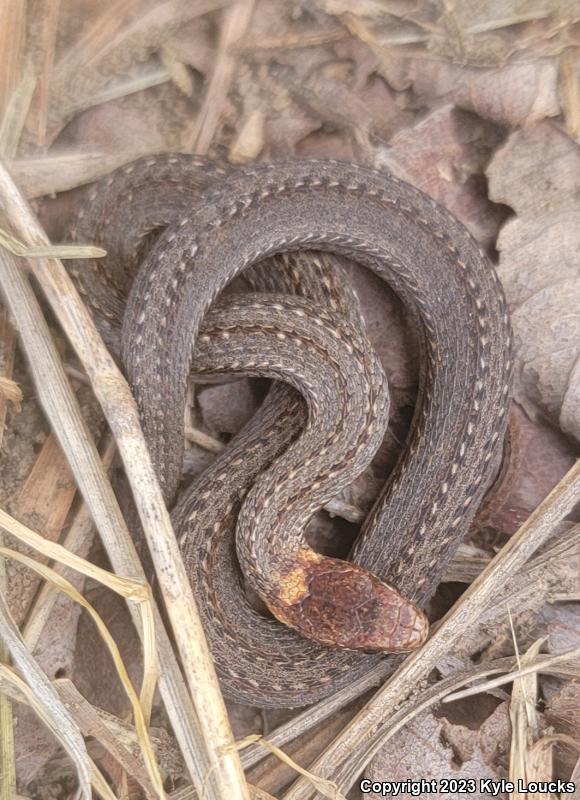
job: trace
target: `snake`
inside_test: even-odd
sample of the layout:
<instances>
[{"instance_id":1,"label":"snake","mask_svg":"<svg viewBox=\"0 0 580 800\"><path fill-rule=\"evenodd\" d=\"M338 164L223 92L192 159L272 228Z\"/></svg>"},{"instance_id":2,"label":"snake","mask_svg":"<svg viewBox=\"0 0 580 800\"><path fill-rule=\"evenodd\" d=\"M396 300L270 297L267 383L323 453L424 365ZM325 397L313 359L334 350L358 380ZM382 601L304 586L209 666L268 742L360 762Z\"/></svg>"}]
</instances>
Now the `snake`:
<instances>
[{"instance_id":1,"label":"snake","mask_svg":"<svg viewBox=\"0 0 580 800\"><path fill-rule=\"evenodd\" d=\"M187 384L190 371L267 376L290 383L291 391L275 386L261 410L210 469L177 499L172 516L222 686L231 699L262 706L301 706L321 699L371 668L382 655L362 651L408 650L425 640L425 620L419 608L430 598L492 479L505 430L512 371L510 324L501 285L488 258L462 224L425 194L390 174L336 160L295 160L230 169L200 159L177 155L143 158L96 184L77 218L74 239L98 240L97 217L120 259L139 266L130 270L73 264L71 271L110 344L117 346L138 406L151 455L168 504L173 504L180 483ZM411 429L399 460L367 519L347 562L320 556L305 545L304 530L315 512L363 469L379 446L387 415L386 388L375 356L344 307L338 308L327 254L353 259L372 270L400 296L415 327L421 351L419 393ZM323 265L314 282L326 288L328 306L284 292L301 255L314 253L313 262ZM220 296L235 278L255 271L262 284L271 278L274 294L251 293L226 302ZM244 595L239 564L275 618L259 615ZM387 613L387 643L374 616ZM141 214L145 223L133 227L134 214Z\"/></svg>"}]
</instances>

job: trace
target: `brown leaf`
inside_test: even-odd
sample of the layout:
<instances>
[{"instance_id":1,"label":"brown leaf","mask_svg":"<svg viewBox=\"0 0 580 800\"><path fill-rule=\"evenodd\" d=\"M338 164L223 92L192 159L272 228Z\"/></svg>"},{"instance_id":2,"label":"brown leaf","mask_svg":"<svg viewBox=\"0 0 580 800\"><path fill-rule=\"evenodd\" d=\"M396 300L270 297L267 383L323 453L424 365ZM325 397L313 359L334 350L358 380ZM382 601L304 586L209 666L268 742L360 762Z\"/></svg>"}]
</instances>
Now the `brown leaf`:
<instances>
[{"instance_id":1,"label":"brown leaf","mask_svg":"<svg viewBox=\"0 0 580 800\"><path fill-rule=\"evenodd\" d=\"M489 202L478 178L489 156L490 151L499 138L497 130L491 125L451 106L446 106L435 111L413 127L406 128L394 136L388 149L378 153L375 160L376 166L388 169L403 179L409 181L445 206L460 219L485 247L494 243L499 227L505 215L503 211Z\"/></svg>"},{"instance_id":2,"label":"brown leaf","mask_svg":"<svg viewBox=\"0 0 580 800\"><path fill-rule=\"evenodd\" d=\"M416 59L410 72L415 92L419 99L432 104L434 98L449 102L500 124L514 125L527 124L548 117L557 116L560 112L558 97L558 69L555 63L548 61L509 64L499 69L484 70Z\"/></svg>"},{"instance_id":3,"label":"brown leaf","mask_svg":"<svg viewBox=\"0 0 580 800\"><path fill-rule=\"evenodd\" d=\"M505 491L500 490L490 508L486 509L485 524L505 534L513 534L574 464L575 460L575 450L561 433L541 419L531 419L518 404L514 403L510 413L510 429L512 440L512 450L509 469L506 479Z\"/></svg>"},{"instance_id":4,"label":"brown leaf","mask_svg":"<svg viewBox=\"0 0 580 800\"><path fill-rule=\"evenodd\" d=\"M477 740L477 733L463 726L455 726L445 720L439 720L429 713L417 718L408 725L379 752L367 767L364 777L374 781L404 781L408 779L413 781L442 779L473 779L477 782L475 792L469 794L470 798L487 798L489 794L479 791L479 780L486 777L497 779L498 773L486 762ZM464 739L463 750L467 749L464 740L470 740L471 754L462 760L452 741L460 736ZM451 791L444 797L458 800L466 795ZM396 796L402 799L410 798L414 795L409 792L402 792ZM367 797L380 798L381 795L372 793Z\"/></svg>"},{"instance_id":5,"label":"brown leaf","mask_svg":"<svg viewBox=\"0 0 580 800\"><path fill-rule=\"evenodd\" d=\"M493 159L488 170L492 197L514 207L520 216L503 227L497 246L500 253L499 271L511 310L519 368L517 394L521 401L535 403L568 434L580 439L580 363L578 359L580 335L580 265L577 260L580 244L580 149L566 134L551 123L544 122L513 134Z\"/></svg>"},{"instance_id":6,"label":"brown leaf","mask_svg":"<svg viewBox=\"0 0 580 800\"><path fill-rule=\"evenodd\" d=\"M567 734L578 739L578 731L580 731L580 683L571 681L565 683L558 691L554 693L546 703L545 714L546 721L551 725L556 732ZM578 754L575 750L569 747L558 747L556 763L561 765L568 776L570 774L576 762Z\"/></svg>"},{"instance_id":7,"label":"brown leaf","mask_svg":"<svg viewBox=\"0 0 580 800\"><path fill-rule=\"evenodd\" d=\"M548 212L570 208L577 208L580 204L580 147L562 130L551 121L544 121L512 133L506 142L495 155L487 170L489 182L490 196L495 202L508 204L520 216L539 216Z\"/></svg>"},{"instance_id":8,"label":"brown leaf","mask_svg":"<svg viewBox=\"0 0 580 800\"><path fill-rule=\"evenodd\" d=\"M190 131L194 118L192 103L171 83L164 84L89 108L74 119L60 138L60 142L68 148L84 152L99 151L105 154L131 153L134 159L145 153L181 150Z\"/></svg>"},{"instance_id":9,"label":"brown leaf","mask_svg":"<svg viewBox=\"0 0 580 800\"><path fill-rule=\"evenodd\" d=\"M179 28L181 24L224 5L227 0L196 0L187 3L182 0L163 0L157 3L150 0L118 0L92 19L81 36L76 31L70 46L55 65L51 87L51 112L49 120L49 134L54 138L68 119L76 112L90 104L92 96L108 84L114 76L125 75L137 63L142 62Z\"/></svg>"},{"instance_id":10,"label":"brown leaf","mask_svg":"<svg viewBox=\"0 0 580 800\"><path fill-rule=\"evenodd\" d=\"M578 262L580 219L580 148L553 124L541 123L531 129L514 133L492 161L488 171L492 196L515 207L520 216L503 227L497 246L501 254L499 271L512 312L518 368L516 391L520 401L535 403L569 435L580 438L580 363L578 359L580 335L580 266Z\"/></svg>"}]
</instances>

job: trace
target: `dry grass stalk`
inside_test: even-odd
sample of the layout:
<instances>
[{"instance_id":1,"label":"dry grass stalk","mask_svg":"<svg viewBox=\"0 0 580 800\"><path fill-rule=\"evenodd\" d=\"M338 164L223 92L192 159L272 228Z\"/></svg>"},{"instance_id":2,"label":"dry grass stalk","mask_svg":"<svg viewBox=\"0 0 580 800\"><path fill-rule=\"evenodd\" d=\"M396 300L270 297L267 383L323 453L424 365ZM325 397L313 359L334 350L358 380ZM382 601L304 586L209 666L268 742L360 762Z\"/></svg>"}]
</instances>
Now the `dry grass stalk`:
<instances>
[{"instance_id":1,"label":"dry grass stalk","mask_svg":"<svg viewBox=\"0 0 580 800\"><path fill-rule=\"evenodd\" d=\"M4 308L0 307L0 377L4 381L12 381L16 340L16 332L9 318L9 314ZM15 402L4 391L0 391L0 449L2 445L8 407L8 402ZM22 398L20 392L20 400L15 398L16 402L20 402Z\"/></svg>"},{"instance_id":2,"label":"dry grass stalk","mask_svg":"<svg viewBox=\"0 0 580 800\"><path fill-rule=\"evenodd\" d=\"M200 430L191 426L186 426L184 432L185 437L188 441L197 445L208 451L217 455L225 450L225 445L220 441Z\"/></svg>"},{"instance_id":3,"label":"dry grass stalk","mask_svg":"<svg viewBox=\"0 0 580 800\"><path fill-rule=\"evenodd\" d=\"M35 57L36 88L29 113L26 119L26 127L31 136L34 143L38 148L43 149L46 143L51 76L54 63L56 41L61 0L41 0L36 7L29 7L29 18L34 20L34 32L29 31L28 49Z\"/></svg>"},{"instance_id":4,"label":"dry grass stalk","mask_svg":"<svg viewBox=\"0 0 580 800\"><path fill-rule=\"evenodd\" d=\"M14 743L13 718L11 702L5 695L0 695L0 800L12 800L16 790L16 777ZM0 557L0 595L6 596L7 590L5 560ZM0 641L0 663L4 664L8 661L9 655L6 645ZM0 548L4 542L4 538L0 533Z\"/></svg>"},{"instance_id":5,"label":"dry grass stalk","mask_svg":"<svg viewBox=\"0 0 580 800\"><path fill-rule=\"evenodd\" d=\"M86 108L104 103L130 95L167 82L172 78L165 67L156 67L152 69L148 68L137 76L120 80L113 84L104 88L94 95L86 100Z\"/></svg>"},{"instance_id":6,"label":"dry grass stalk","mask_svg":"<svg viewBox=\"0 0 580 800\"><path fill-rule=\"evenodd\" d=\"M158 664L156 656L154 628L154 618L151 589L146 581L122 577L101 568L82 558L78 554L70 552L59 543L50 541L13 518L0 508L0 527L22 543L33 549L35 553L44 556L97 581L122 597L130 600L137 605L143 636L144 677L141 692L141 702L145 710L145 717L149 719L153 696L158 676ZM46 566L17 551L10 551L10 557L28 566L84 607L89 611L107 644L114 645L107 630L91 607L62 573ZM127 689L131 699L132 684ZM117 652L113 657L114 661L120 658Z\"/></svg>"},{"instance_id":7,"label":"dry grass stalk","mask_svg":"<svg viewBox=\"0 0 580 800\"><path fill-rule=\"evenodd\" d=\"M442 702L452 702L489 691L520 679L526 676L546 672L553 672L555 668L567 662L573 662L571 666L571 674L576 677L580 676L580 647L554 656L544 656L525 664L520 664L517 670L510 673L467 689L462 690L443 698Z\"/></svg>"},{"instance_id":8,"label":"dry grass stalk","mask_svg":"<svg viewBox=\"0 0 580 800\"><path fill-rule=\"evenodd\" d=\"M7 697L0 695L0 800L12 800L16 791L16 775L14 745L13 718L11 703ZM5 390L5 382L10 381L13 373L16 333L9 320L6 309L0 308L0 380L4 389L0 389L0 450L2 445L6 420L8 401L19 402L18 395L13 396L12 400ZM7 589L5 563L0 557L0 594L6 596ZM4 663L8 661L8 650L0 640L0 662ZM4 537L0 532L0 546L4 544Z\"/></svg>"},{"instance_id":9,"label":"dry grass stalk","mask_svg":"<svg viewBox=\"0 0 580 800\"><path fill-rule=\"evenodd\" d=\"M517 672L512 672L515 663L513 657L508 657L475 666L450 676L433 684L413 695L404 703L396 708L379 733L374 735L372 741L375 751L384 746L388 740L420 714L425 712L442 702L461 696L465 693L475 693L470 690L456 691L468 683L499 672L507 672L507 675L477 686L475 691L485 690L487 686L493 687L497 683L505 683L513 680ZM537 662L522 669L522 674L528 674L539 671L556 675L560 677L569 677L578 674L573 670L571 674L565 661L577 654L575 650L557 657L539 656ZM353 780L359 772L353 774Z\"/></svg>"},{"instance_id":10,"label":"dry grass stalk","mask_svg":"<svg viewBox=\"0 0 580 800\"><path fill-rule=\"evenodd\" d=\"M7 106L8 101L20 80L26 29L26 4L19 2L5 2L0 4L0 52L2 56L0 67L0 111L4 112Z\"/></svg>"},{"instance_id":11,"label":"dry grass stalk","mask_svg":"<svg viewBox=\"0 0 580 800\"><path fill-rule=\"evenodd\" d=\"M236 749L242 749L251 744L257 744L272 754L282 762L304 777L307 782L315 789L317 793L331 800L346 800L345 796L339 792L337 785L333 781L325 779L321 779L300 766L282 750L260 735L250 735L235 743Z\"/></svg>"},{"instance_id":12,"label":"dry grass stalk","mask_svg":"<svg viewBox=\"0 0 580 800\"><path fill-rule=\"evenodd\" d=\"M80 245L71 245L67 244L59 245L50 244L46 245L35 245L27 246L6 231L0 228L0 245L15 255L31 258L52 258L69 259L98 258L106 255L106 251L99 247Z\"/></svg>"},{"instance_id":13,"label":"dry grass stalk","mask_svg":"<svg viewBox=\"0 0 580 800\"><path fill-rule=\"evenodd\" d=\"M144 150L134 151L111 154L95 152L68 152L27 159L17 159L11 165L11 172L20 189L26 197L30 199L65 191L97 180L110 172L142 155L148 155L151 151Z\"/></svg>"},{"instance_id":14,"label":"dry grass stalk","mask_svg":"<svg viewBox=\"0 0 580 800\"><path fill-rule=\"evenodd\" d=\"M425 680L440 659L456 645L465 630L476 624L481 613L501 595L501 589L524 565L530 557L551 535L557 522L573 508L580 495L580 462L577 462L468 589L439 624L424 647L410 656L342 733L310 768L318 776L335 778L343 791L347 790L376 752L375 738L388 721L393 709L405 701L421 681ZM299 779L285 795L284 800L305 800L312 797L312 791L303 779Z\"/></svg>"},{"instance_id":15,"label":"dry grass stalk","mask_svg":"<svg viewBox=\"0 0 580 800\"><path fill-rule=\"evenodd\" d=\"M5 109L0 122L0 157L10 160L15 156L33 95L36 83L32 68L28 65L22 72L21 80L11 95Z\"/></svg>"},{"instance_id":16,"label":"dry grass stalk","mask_svg":"<svg viewBox=\"0 0 580 800\"><path fill-rule=\"evenodd\" d=\"M533 673L516 679L514 682L510 701L511 739L509 771L509 779L518 787L520 779L525 785L532 777L529 773L528 757L530 744L538 740L539 726L536 709L538 698L537 674ZM520 670L536 659L543 641L539 640L532 645L522 658L517 655L518 666ZM516 800L520 800L524 795L517 790L511 795ZM517 643L514 636L514 645L517 653Z\"/></svg>"},{"instance_id":17,"label":"dry grass stalk","mask_svg":"<svg viewBox=\"0 0 580 800\"><path fill-rule=\"evenodd\" d=\"M576 52L571 49L565 50L560 59L560 69L562 93L562 98L564 109L566 129L571 137L578 141L580 140L580 78L579 80L580 64Z\"/></svg>"},{"instance_id":18,"label":"dry grass stalk","mask_svg":"<svg viewBox=\"0 0 580 800\"><path fill-rule=\"evenodd\" d=\"M77 691L72 682L66 679L60 679L54 682L56 690L77 723L84 736L95 738L118 762L124 769L128 775L136 781L143 790L147 800L158 800L158 795L141 761L132 751L131 747L125 745L120 739L117 731L112 729L107 723L107 714L95 708ZM138 741L135 734L132 743L133 747Z\"/></svg>"},{"instance_id":19,"label":"dry grass stalk","mask_svg":"<svg viewBox=\"0 0 580 800\"><path fill-rule=\"evenodd\" d=\"M381 732L379 746L382 746L400 730L420 714L425 712L439 703L453 700L467 694L477 693L502 684L513 681L518 672L512 672L515 663L513 657L508 657L474 666L469 669L448 677L431 685L411 698L401 708L397 709ZM521 672L528 674L533 671L545 672L562 677L571 677L565 662L573 657L575 651L557 656L539 656L536 662L524 668ZM173 794L170 800L194 800L195 796L192 787L184 787ZM261 737L247 737L242 743L261 740L262 747L258 744L249 744L253 754L259 748L264 753L263 745L271 746L271 738L277 734L273 732L266 741ZM466 684L497 673L508 673L496 679L480 684L472 689L460 690ZM252 763L256 763L259 759L255 758ZM281 752L279 748L275 748L277 752Z\"/></svg>"},{"instance_id":20,"label":"dry grass stalk","mask_svg":"<svg viewBox=\"0 0 580 800\"><path fill-rule=\"evenodd\" d=\"M86 800L90 800L91 769L84 741L74 721L64 706L47 677L34 660L27 649L5 602L4 596L0 594L0 636L4 641L15 665L21 674L4 664L0 664L0 673L8 680L12 679L24 694L37 713L60 742L72 760L77 772L80 793Z\"/></svg>"},{"instance_id":21,"label":"dry grass stalk","mask_svg":"<svg viewBox=\"0 0 580 800\"><path fill-rule=\"evenodd\" d=\"M276 37L272 36L266 39L251 39L247 37L238 43L235 47L236 52L245 52L253 54L266 51L277 51L287 49L301 49L309 47L314 47L343 40L347 38L347 31L340 29L313 31L312 33L288 34Z\"/></svg>"},{"instance_id":22,"label":"dry grass stalk","mask_svg":"<svg viewBox=\"0 0 580 800\"><path fill-rule=\"evenodd\" d=\"M580 750L580 742L565 734L557 734L541 735L540 722L537 712L538 694L537 680L535 675L529 674L515 679L510 704L510 717L512 724L512 734L510 755L509 778L517 788L521 783L525 786L532 782L550 782L553 778L553 749L556 744L563 743ZM536 658L543 639L532 645L521 659L520 672L524 672ZM529 796L529 792L516 790L510 795L515 800L524 800ZM541 800L551 800L552 794L539 792L534 795ZM578 655L580 647L573 651Z\"/></svg>"},{"instance_id":23,"label":"dry grass stalk","mask_svg":"<svg viewBox=\"0 0 580 800\"><path fill-rule=\"evenodd\" d=\"M113 660L115 668L131 704L140 745L148 772L160 796L163 797L163 785L149 737L147 727L149 723L153 694L157 678L157 666L154 660L154 638L152 634L152 615L150 605L141 601L140 608L144 611L149 607L149 613L143 615L143 628L147 629L146 622L148 620L149 639L152 644L144 654L144 676L140 699L136 694L117 646L101 617L70 582L54 570L19 552L6 547L0 547L0 555L6 558L10 558L28 567L84 608L90 615ZM143 588L140 583L133 588L118 585L130 583L126 579L122 580L115 576L110 576L108 586L124 596L134 598L139 595ZM89 562L85 562L84 574L89 575L106 584L103 578L103 572ZM4 512L2 512L2 526L8 529L8 525L4 520ZM77 567L79 559L75 556Z\"/></svg>"},{"instance_id":24,"label":"dry grass stalk","mask_svg":"<svg viewBox=\"0 0 580 800\"><path fill-rule=\"evenodd\" d=\"M13 701L30 706L49 729L51 729L57 739L62 739L58 729L52 729L52 718L46 711L45 705L22 679L15 670L6 665L0 663L0 695L10 697ZM90 785L103 800L119 800L114 794L100 771L87 753L86 759L90 777ZM11 796L11 800L26 800L15 794ZM155 798L159 797L157 792Z\"/></svg>"},{"instance_id":25,"label":"dry grass stalk","mask_svg":"<svg viewBox=\"0 0 580 800\"><path fill-rule=\"evenodd\" d=\"M243 37L249 25L253 13L255 0L237 0L236 4L222 12L222 23L213 71L206 92L203 104L190 140L191 151L202 155L207 153L214 137L221 117L223 106L228 94L237 58L235 51L235 46Z\"/></svg>"},{"instance_id":26,"label":"dry grass stalk","mask_svg":"<svg viewBox=\"0 0 580 800\"><path fill-rule=\"evenodd\" d=\"M40 259L30 263L36 278L84 367L114 435L129 479L174 632L191 695L188 700L166 634L161 633L158 642L159 661L165 667L161 679L161 688L171 721L193 779L200 791L208 774L206 790L210 797L247 798L247 789L237 753L222 754L222 749L233 742L228 719L189 583L139 423L136 405L127 385L97 333L92 320L61 263L54 259ZM2 252L2 288L14 316L18 320L19 330L41 401L72 468L117 572L143 577L143 571L95 447L84 424L37 302L21 271L10 254ZM0 197L15 234L25 241L46 246L50 243L5 170L0 168ZM190 711L190 699L195 704L195 714Z\"/></svg>"}]
</instances>

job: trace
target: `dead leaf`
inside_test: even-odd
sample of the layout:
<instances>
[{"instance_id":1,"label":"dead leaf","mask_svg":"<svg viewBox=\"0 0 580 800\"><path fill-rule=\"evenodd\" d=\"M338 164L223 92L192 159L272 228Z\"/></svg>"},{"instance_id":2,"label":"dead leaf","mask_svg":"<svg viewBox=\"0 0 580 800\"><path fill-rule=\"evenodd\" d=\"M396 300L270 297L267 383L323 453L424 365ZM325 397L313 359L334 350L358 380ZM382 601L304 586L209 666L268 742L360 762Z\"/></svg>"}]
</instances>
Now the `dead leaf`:
<instances>
[{"instance_id":1,"label":"dead leaf","mask_svg":"<svg viewBox=\"0 0 580 800\"><path fill-rule=\"evenodd\" d=\"M549 212L580 207L580 146L553 122L544 121L512 133L504 145L498 150L486 171L489 181L490 198L498 203L503 203L513 208L518 216L539 216Z\"/></svg>"},{"instance_id":2,"label":"dead leaf","mask_svg":"<svg viewBox=\"0 0 580 800\"><path fill-rule=\"evenodd\" d=\"M560 112L558 97L558 67L552 61L509 64L499 69L486 69L466 68L457 64L434 63L428 60L415 60L410 71L414 89L419 99L431 103L435 97L447 103L452 102L458 106L500 124L515 126L526 124L549 117L557 116Z\"/></svg>"},{"instance_id":3,"label":"dead leaf","mask_svg":"<svg viewBox=\"0 0 580 800\"><path fill-rule=\"evenodd\" d=\"M479 791L479 780L486 777L496 780L500 776L486 761L477 741L477 733L462 726L454 726L445 720L438 720L429 712L417 718L409 724L380 750L367 767L364 777L373 781L388 782L411 780L415 781L441 779L474 779L476 783L476 791L469 794L470 798L488 798L488 793ZM473 748L470 757L463 761L449 741L451 731L473 740ZM444 795L451 800L464 798L465 794L450 792ZM402 791L397 797L405 800L417 795ZM382 795L371 793L367 797L379 799Z\"/></svg>"},{"instance_id":4,"label":"dead leaf","mask_svg":"<svg viewBox=\"0 0 580 800\"><path fill-rule=\"evenodd\" d=\"M51 138L55 137L70 117L90 104L93 95L107 85L114 76L125 75L136 64L141 63L185 23L196 17L223 6L228 0L197 0L187 3L182 0L164 0L160 3L149 0L117 0L91 19L82 36L77 33L72 40L71 45L55 64L51 84L51 101L48 131Z\"/></svg>"},{"instance_id":5,"label":"dead leaf","mask_svg":"<svg viewBox=\"0 0 580 800\"><path fill-rule=\"evenodd\" d=\"M505 212L489 202L479 178L493 146L499 141L498 131L488 123L448 105L433 112L420 122L397 133L393 138L388 149L378 151L375 157L375 166L392 171L397 176L414 184L447 208L460 219L478 240L486 247L494 243Z\"/></svg>"},{"instance_id":6,"label":"dead leaf","mask_svg":"<svg viewBox=\"0 0 580 800\"><path fill-rule=\"evenodd\" d=\"M575 450L561 433L541 418L531 419L518 404L514 402L510 414L510 429L512 437L512 448L506 490L497 495L492 507L485 510L484 524L506 534L513 534L573 465L576 457Z\"/></svg>"},{"instance_id":7,"label":"dead leaf","mask_svg":"<svg viewBox=\"0 0 580 800\"><path fill-rule=\"evenodd\" d=\"M580 208L580 147L552 124L544 122L525 130L514 133L493 159L488 170L492 197L513 206L520 215L502 228L497 247L500 252L499 272L511 310L517 359L516 393L521 403L535 403L567 434L580 438L580 363L578 358L580 335L580 265L578 261Z\"/></svg>"},{"instance_id":8,"label":"dead leaf","mask_svg":"<svg viewBox=\"0 0 580 800\"><path fill-rule=\"evenodd\" d=\"M556 732L565 734L577 738L580 727L580 683L573 681L569 681L560 686L547 700L544 714L546 721ZM579 754L574 748L565 745L558 748L555 757L556 767L560 766L561 771L568 775L572 772Z\"/></svg>"}]
</instances>

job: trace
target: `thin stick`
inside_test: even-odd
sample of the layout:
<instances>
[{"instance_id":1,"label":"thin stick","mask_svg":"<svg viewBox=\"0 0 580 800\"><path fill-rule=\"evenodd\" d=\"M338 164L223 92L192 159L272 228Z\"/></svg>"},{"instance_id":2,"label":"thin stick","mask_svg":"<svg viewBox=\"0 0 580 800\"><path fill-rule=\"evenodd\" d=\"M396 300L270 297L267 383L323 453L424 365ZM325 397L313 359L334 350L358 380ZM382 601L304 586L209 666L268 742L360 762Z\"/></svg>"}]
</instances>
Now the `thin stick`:
<instances>
[{"instance_id":1,"label":"thin stick","mask_svg":"<svg viewBox=\"0 0 580 800\"><path fill-rule=\"evenodd\" d=\"M238 0L235 4L222 12L221 26L217 54L214 62L214 66L205 97L201 108L189 143L192 151L199 154L206 154L213 140L221 118L222 110L229 91L237 59L237 55L234 50L235 46L245 34L253 13L255 0Z\"/></svg>"},{"instance_id":2,"label":"thin stick","mask_svg":"<svg viewBox=\"0 0 580 800\"><path fill-rule=\"evenodd\" d=\"M16 795L16 776L14 748L13 714L10 700L2 694L0 698L0 800L10 800ZM16 338L16 334L8 318L8 313L4 308L0 308L0 377L11 379L13 370ZM0 448L2 447L8 402L5 396L0 392ZM0 557L0 594L7 596L7 589L5 560ZM0 662L7 662L9 657L7 649L4 643L0 641ZM3 534L0 532L0 546L4 544Z\"/></svg>"},{"instance_id":3,"label":"thin stick","mask_svg":"<svg viewBox=\"0 0 580 800\"><path fill-rule=\"evenodd\" d=\"M223 752L234 742L225 708L193 596L140 426L135 402L125 381L101 340L61 261L43 258L30 262L31 269L82 363L116 440L134 496L180 654L195 709L194 715L179 679L179 670L159 618L159 661L164 667L160 683L168 713L198 792L217 798L248 798L247 789L237 752ZM0 255L0 283L13 315L17 320L22 343L29 361L39 397L71 466L116 571L124 575L145 576L97 451L81 415L37 301L21 270L10 253L3 251ZM5 169L0 166L0 199L15 234L29 244L48 244L47 237Z\"/></svg>"},{"instance_id":4,"label":"thin stick","mask_svg":"<svg viewBox=\"0 0 580 800\"><path fill-rule=\"evenodd\" d=\"M4 596L0 593L0 636L10 653L13 662L19 670L23 688L28 688L32 696L38 701L36 709L42 716L44 721L69 755L76 769L80 792L83 799L90 800L90 770L85 742L73 719L56 693L51 682L32 657L26 647L8 608ZM1 664L2 670L10 674L14 672L7 665Z\"/></svg>"},{"instance_id":5,"label":"thin stick","mask_svg":"<svg viewBox=\"0 0 580 800\"><path fill-rule=\"evenodd\" d=\"M24 3L0 3L0 51L2 55L0 63L0 151L11 158L15 154L21 129L16 120L20 117L19 112L27 103L17 103L16 98L24 93L16 90L21 79L26 37L26 8ZM0 800L10 800L16 795L16 776L12 706L10 700L2 694L0 698ZM0 378L12 379L16 336L4 308L0 308ZM4 393L0 391L0 449L3 441L8 402ZM0 559L0 594L7 597L7 585L5 563L4 559ZM9 653L5 643L0 640L0 662L8 663ZM4 543L2 534L0 534L0 546Z\"/></svg>"},{"instance_id":6,"label":"thin stick","mask_svg":"<svg viewBox=\"0 0 580 800\"><path fill-rule=\"evenodd\" d=\"M580 497L580 461L578 461L445 616L423 648L410 656L365 707L312 765L309 770L320 777L332 777L343 792L347 792L352 783L376 753L381 728L387 725L393 710L407 699L421 681L425 680L436 665L458 642L464 632L476 623L482 611L501 595L501 590L542 544L549 538L557 522L571 510ZM299 779L284 796L284 800L304 800L313 796L311 788L303 779Z\"/></svg>"},{"instance_id":7,"label":"thin stick","mask_svg":"<svg viewBox=\"0 0 580 800\"><path fill-rule=\"evenodd\" d=\"M518 669L514 671L481 684L467 688L449 695L443 698L442 702L446 703L483 693L512 682L527 675L539 672L550 672L554 666L568 661L580 658L580 646L567 652L552 656L545 656L525 666L519 665L519 657L518 660Z\"/></svg>"}]
</instances>

